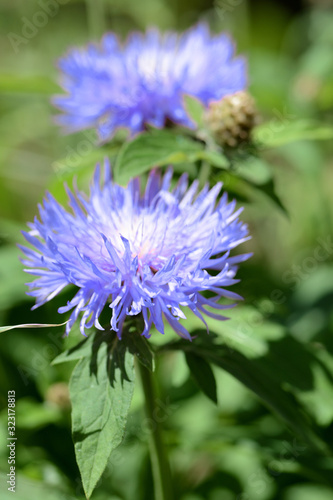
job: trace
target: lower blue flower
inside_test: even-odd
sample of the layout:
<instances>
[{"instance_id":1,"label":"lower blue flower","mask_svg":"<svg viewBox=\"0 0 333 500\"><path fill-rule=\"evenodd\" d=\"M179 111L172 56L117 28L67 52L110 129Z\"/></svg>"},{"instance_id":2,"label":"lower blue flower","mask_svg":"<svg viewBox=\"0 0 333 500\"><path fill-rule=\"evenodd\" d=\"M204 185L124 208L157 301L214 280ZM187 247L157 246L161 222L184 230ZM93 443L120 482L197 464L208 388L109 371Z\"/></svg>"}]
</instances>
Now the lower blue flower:
<instances>
[{"instance_id":1,"label":"lower blue flower","mask_svg":"<svg viewBox=\"0 0 333 500\"><path fill-rule=\"evenodd\" d=\"M189 309L204 322L203 314L218 319L227 319L205 308L227 309L235 304L218 304L219 298L238 299L242 298L226 288L235 283L236 265L248 258L250 254L230 256L230 251L249 238L247 226L237 218L242 209L235 210L236 201L228 202L226 193L218 200L222 184L218 183L211 190L207 185L198 193L198 182L194 181L189 187L186 173L181 177L175 187L171 190L172 172L171 168L163 176L154 169L150 174L143 194L140 190L139 178L131 180L126 188L112 182L109 165L105 164L103 177L97 166L89 198L76 189L74 194L68 190L72 213L68 212L49 194L39 208L40 218L29 225L31 231L22 233L33 248L20 246L26 256L23 260L27 272L39 278L28 284L31 290L27 293L36 298L35 308L50 300L70 283L78 287L77 294L64 306L59 308L59 314L72 310L66 329L67 334L81 314L80 327L82 334L93 326L103 330L98 318L106 305L113 311L109 326L121 337L123 324L127 316L142 315L144 322L143 336L149 337L152 324L164 334L164 318L181 337L192 339L189 333L179 320L186 318L183 310ZM212 298L205 297L204 291L214 292Z\"/></svg>"}]
</instances>

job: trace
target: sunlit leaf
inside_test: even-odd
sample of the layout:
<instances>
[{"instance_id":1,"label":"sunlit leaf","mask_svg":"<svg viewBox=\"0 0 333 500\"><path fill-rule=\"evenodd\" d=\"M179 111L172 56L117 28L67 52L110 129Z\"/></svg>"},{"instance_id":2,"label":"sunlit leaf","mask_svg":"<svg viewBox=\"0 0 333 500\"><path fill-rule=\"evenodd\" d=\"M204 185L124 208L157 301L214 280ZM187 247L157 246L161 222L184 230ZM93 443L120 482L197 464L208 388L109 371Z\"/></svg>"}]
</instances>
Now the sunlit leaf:
<instances>
[{"instance_id":1,"label":"sunlit leaf","mask_svg":"<svg viewBox=\"0 0 333 500\"><path fill-rule=\"evenodd\" d=\"M185 107L187 112L190 117L198 126L202 125L205 108L203 104L196 98L192 96L188 95L184 96Z\"/></svg>"},{"instance_id":2,"label":"sunlit leaf","mask_svg":"<svg viewBox=\"0 0 333 500\"><path fill-rule=\"evenodd\" d=\"M92 333L87 338L83 339L80 343L73 347L61 353L57 356L53 360L51 364L54 365L60 364L65 362L69 362L82 359L82 358L87 357L91 354L93 344L94 336Z\"/></svg>"},{"instance_id":3,"label":"sunlit leaf","mask_svg":"<svg viewBox=\"0 0 333 500\"><path fill-rule=\"evenodd\" d=\"M6 326L4 326L0 327L0 333L15 329L22 329L29 328L33 329L38 328L55 327L59 327L64 325L68 322L66 320L66 322L59 324L48 324L30 323Z\"/></svg>"},{"instance_id":4,"label":"sunlit leaf","mask_svg":"<svg viewBox=\"0 0 333 500\"><path fill-rule=\"evenodd\" d=\"M86 496L90 497L107 464L111 452L121 443L123 436L134 388L134 356L130 353L125 344L118 340L116 334L96 332L92 349L92 356L82 358L75 367L71 378L69 387L72 406L72 432L76 457L80 471Z\"/></svg>"},{"instance_id":5,"label":"sunlit leaf","mask_svg":"<svg viewBox=\"0 0 333 500\"><path fill-rule=\"evenodd\" d=\"M190 138L168 130L155 130L138 135L135 139L130 142L125 144L120 151L116 162L114 171L116 181L125 185L131 178L140 175L154 167L158 167L168 165L175 163L183 163L189 161L193 161L197 159L196 152L203 150L203 144Z\"/></svg>"}]
</instances>

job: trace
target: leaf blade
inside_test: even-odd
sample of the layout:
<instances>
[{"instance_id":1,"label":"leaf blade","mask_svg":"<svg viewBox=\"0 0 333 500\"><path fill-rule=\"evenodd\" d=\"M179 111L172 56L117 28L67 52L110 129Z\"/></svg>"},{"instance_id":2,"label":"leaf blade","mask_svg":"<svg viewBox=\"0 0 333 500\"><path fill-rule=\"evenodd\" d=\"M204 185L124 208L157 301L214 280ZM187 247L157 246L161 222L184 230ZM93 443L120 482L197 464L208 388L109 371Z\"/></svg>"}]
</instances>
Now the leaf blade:
<instances>
[{"instance_id":1,"label":"leaf blade","mask_svg":"<svg viewBox=\"0 0 333 500\"><path fill-rule=\"evenodd\" d=\"M114 171L115 179L122 184L126 184L130 178L135 177L146 172L154 167L158 167L174 163L182 163L196 159L196 154L204 148L202 144L188 137L185 137L167 130L154 130L139 135L130 142L126 143L121 149L117 158Z\"/></svg>"},{"instance_id":2,"label":"leaf blade","mask_svg":"<svg viewBox=\"0 0 333 500\"><path fill-rule=\"evenodd\" d=\"M94 351L91 358L86 356L80 360L73 371L69 387L72 403L72 432L76 457L80 471L86 496L89 498L104 471L111 453L121 442L123 437L134 388L134 357L123 343L118 343L116 336L109 333L109 341L105 341L105 337L98 332L95 337Z\"/></svg>"},{"instance_id":3,"label":"leaf blade","mask_svg":"<svg viewBox=\"0 0 333 500\"><path fill-rule=\"evenodd\" d=\"M202 357L192 353L186 351L185 355L186 361L192 375L196 383L203 393L217 405L217 390L215 377L211 367L209 363Z\"/></svg>"},{"instance_id":4,"label":"leaf blade","mask_svg":"<svg viewBox=\"0 0 333 500\"><path fill-rule=\"evenodd\" d=\"M15 329L43 328L54 327L64 326L68 321L65 322L60 324L47 324L31 323L14 325L4 326L0 327L0 333Z\"/></svg>"}]
</instances>

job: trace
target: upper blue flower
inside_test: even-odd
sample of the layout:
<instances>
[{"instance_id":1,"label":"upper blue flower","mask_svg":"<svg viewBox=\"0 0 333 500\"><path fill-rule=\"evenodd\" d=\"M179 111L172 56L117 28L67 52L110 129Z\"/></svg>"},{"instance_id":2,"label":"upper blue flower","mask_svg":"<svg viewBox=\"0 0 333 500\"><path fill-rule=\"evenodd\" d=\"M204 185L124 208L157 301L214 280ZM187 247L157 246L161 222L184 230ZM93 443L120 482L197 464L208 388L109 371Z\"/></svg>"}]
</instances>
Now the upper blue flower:
<instances>
[{"instance_id":1,"label":"upper blue flower","mask_svg":"<svg viewBox=\"0 0 333 500\"><path fill-rule=\"evenodd\" d=\"M109 139L118 127L127 127L134 133L143 130L146 124L163 127L167 119L184 126L193 127L193 123L187 114L183 98L185 94L197 97L205 106L212 100L218 100L227 95L242 90L246 87L246 64L244 59L240 57L234 58L234 45L228 36L223 33L212 37L206 24L199 24L180 36L173 32L168 32L163 36L155 29L148 30L146 34L136 33L130 35L123 48L114 34L107 34L103 39L99 48L91 43L86 49L72 49L67 56L60 60L59 65L62 72L61 84L68 95L55 97L52 102L66 114L57 117L57 121L69 131L96 127L101 140Z\"/></svg>"},{"instance_id":2,"label":"upper blue flower","mask_svg":"<svg viewBox=\"0 0 333 500\"><path fill-rule=\"evenodd\" d=\"M72 213L68 212L49 194L40 208L40 218L30 224L31 232L24 233L26 240L36 248L21 247L27 258L22 262L28 267L27 272L39 277L28 285L32 290L28 293L36 298L35 308L50 300L69 284L75 284L79 288L72 300L58 310L61 314L73 309L66 327L68 333L79 316L83 312L80 326L82 334L89 327L101 328L98 318L106 303L112 310L111 327L121 338L122 326L127 316L142 314L145 326L143 334L148 337L152 323L163 334L163 316L180 336L191 339L189 332L178 320L186 317L182 308L188 308L204 321L202 313L221 320L225 317L205 310L205 306L223 310L232 306L217 304L220 296L235 299L242 298L225 288L235 283L236 264L246 259L250 254L229 257L230 250L248 239L248 227L237 219L242 209L235 211L235 201L228 203L226 192L217 203L221 182L209 190L208 185L197 194L198 182L194 181L189 188L186 174L182 176L175 188L171 190L172 171L168 170L163 178L157 171L150 172L144 193L140 194L139 179L131 180L127 187L121 187L110 180L109 168L106 164L104 182L101 184L99 167L97 168L89 199L76 189L75 195L68 191ZM215 294L210 299L201 294L206 290Z\"/></svg>"}]
</instances>

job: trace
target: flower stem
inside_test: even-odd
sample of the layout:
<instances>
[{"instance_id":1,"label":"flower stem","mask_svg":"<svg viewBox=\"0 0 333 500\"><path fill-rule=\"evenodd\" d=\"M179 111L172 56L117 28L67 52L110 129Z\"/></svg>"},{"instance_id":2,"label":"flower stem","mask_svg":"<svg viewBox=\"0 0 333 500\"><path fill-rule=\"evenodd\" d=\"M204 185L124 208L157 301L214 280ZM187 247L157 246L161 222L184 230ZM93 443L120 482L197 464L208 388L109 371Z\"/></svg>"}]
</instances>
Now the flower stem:
<instances>
[{"instance_id":1,"label":"flower stem","mask_svg":"<svg viewBox=\"0 0 333 500\"><path fill-rule=\"evenodd\" d=\"M89 34L93 39L98 40L102 36L105 31L105 7L104 0L86 0L86 5L88 22Z\"/></svg>"},{"instance_id":2,"label":"flower stem","mask_svg":"<svg viewBox=\"0 0 333 500\"><path fill-rule=\"evenodd\" d=\"M202 189L209 180L209 179L211 172L211 166L208 162L204 161L203 160L199 174L199 189Z\"/></svg>"},{"instance_id":3,"label":"flower stem","mask_svg":"<svg viewBox=\"0 0 333 500\"><path fill-rule=\"evenodd\" d=\"M170 468L165 449L162 437L162 432L158 415L156 403L156 395L154 379L151 372L141 362L137 363L140 374L145 400L145 407L146 415L151 424L149 431L149 446L154 484L155 500L173 500L173 495L172 480Z\"/></svg>"}]
</instances>

